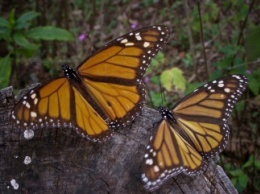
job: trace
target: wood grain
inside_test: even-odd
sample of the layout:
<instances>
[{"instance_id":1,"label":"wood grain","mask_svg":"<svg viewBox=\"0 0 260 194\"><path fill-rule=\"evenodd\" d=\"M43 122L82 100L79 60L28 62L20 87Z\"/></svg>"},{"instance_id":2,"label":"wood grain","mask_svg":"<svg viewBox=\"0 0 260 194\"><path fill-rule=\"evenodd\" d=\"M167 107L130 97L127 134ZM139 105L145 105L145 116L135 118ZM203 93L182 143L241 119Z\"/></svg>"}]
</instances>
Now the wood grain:
<instances>
[{"instance_id":1,"label":"wood grain","mask_svg":"<svg viewBox=\"0 0 260 194\"><path fill-rule=\"evenodd\" d=\"M160 120L160 116L157 111L146 107L140 116L138 116L132 124L115 132L111 139L101 144L92 143L83 139L73 131L64 129L51 129L53 130L40 129L35 131L35 137L31 140L25 140L19 130L12 128L9 116L14 105L12 87L8 87L0 91L0 193L93 193L133 193L137 194L146 192L141 181L141 162L149 137L153 133L152 129L153 123ZM152 193L173 193L177 194L190 193L221 193L232 194L237 192L221 167L216 165L212 162L205 173L195 177L191 177L181 174L169 180L159 189ZM10 182L13 178L20 185L16 191L10 183ZM27 155L32 159L31 163L26 165L23 161ZM28 88L18 94L18 98L28 90Z\"/></svg>"}]
</instances>

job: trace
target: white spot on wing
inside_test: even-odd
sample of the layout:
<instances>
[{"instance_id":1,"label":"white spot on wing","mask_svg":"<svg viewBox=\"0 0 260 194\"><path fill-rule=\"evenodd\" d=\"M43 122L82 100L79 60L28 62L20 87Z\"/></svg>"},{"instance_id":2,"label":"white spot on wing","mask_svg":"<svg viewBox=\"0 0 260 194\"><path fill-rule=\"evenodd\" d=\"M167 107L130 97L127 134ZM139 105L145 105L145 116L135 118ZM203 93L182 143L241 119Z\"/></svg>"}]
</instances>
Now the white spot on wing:
<instances>
[{"instance_id":1,"label":"white spot on wing","mask_svg":"<svg viewBox=\"0 0 260 194\"><path fill-rule=\"evenodd\" d=\"M224 90L226 93L230 93L231 91L229 88L225 88Z\"/></svg>"},{"instance_id":2,"label":"white spot on wing","mask_svg":"<svg viewBox=\"0 0 260 194\"><path fill-rule=\"evenodd\" d=\"M124 39L120 41L122 42L120 43L124 44L128 42L128 40L126 39Z\"/></svg>"},{"instance_id":3,"label":"white spot on wing","mask_svg":"<svg viewBox=\"0 0 260 194\"><path fill-rule=\"evenodd\" d=\"M154 172L159 172L159 168L156 164L156 166L154 166Z\"/></svg>"},{"instance_id":4,"label":"white spot on wing","mask_svg":"<svg viewBox=\"0 0 260 194\"><path fill-rule=\"evenodd\" d=\"M31 97L33 100L36 96L36 94L34 92L32 95L31 93Z\"/></svg>"},{"instance_id":5,"label":"white spot on wing","mask_svg":"<svg viewBox=\"0 0 260 194\"><path fill-rule=\"evenodd\" d=\"M136 39L140 41L141 39L142 41L142 36L141 38L140 33L136 33L135 35Z\"/></svg>"},{"instance_id":6,"label":"white spot on wing","mask_svg":"<svg viewBox=\"0 0 260 194\"><path fill-rule=\"evenodd\" d=\"M30 113L31 117L36 117L37 115L37 113L36 112L32 112Z\"/></svg>"},{"instance_id":7,"label":"white spot on wing","mask_svg":"<svg viewBox=\"0 0 260 194\"><path fill-rule=\"evenodd\" d=\"M150 43L148 42L144 42L143 46L146 48L149 47Z\"/></svg>"},{"instance_id":8,"label":"white spot on wing","mask_svg":"<svg viewBox=\"0 0 260 194\"><path fill-rule=\"evenodd\" d=\"M153 160L151 159L147 159L146 162L147 165L152 165L153 164Z\"/></svg>"},{"instance_id":9,"label":"white spot on wing","mask_svg":"<svg viewBox=\"0 0 260 194\"><path fill-rule=\"evenodd\" d=\"M125 43L125 46L133 46L135 44L132 42L129 42Z\"/></svg>"},{"instance_id":10,"label":"white spot on wing","mask_svg":"<svg viewBox=\"0 0 260 194\"><path fill-rule=\"evenodd\" d=\"M223 83L219 83L218 86L219 87L224 87L224 84Z\"/></svg>"},{"instance_id":11,"label":"white spot on wing","mask_svg":"<svg viewBox=\"0 0 260 194\"><path fill-rule=\"evenodd\" d=\"M35 98L34 101L35 106L38 102L38 98Z\"/></svg>"}]
</instances>

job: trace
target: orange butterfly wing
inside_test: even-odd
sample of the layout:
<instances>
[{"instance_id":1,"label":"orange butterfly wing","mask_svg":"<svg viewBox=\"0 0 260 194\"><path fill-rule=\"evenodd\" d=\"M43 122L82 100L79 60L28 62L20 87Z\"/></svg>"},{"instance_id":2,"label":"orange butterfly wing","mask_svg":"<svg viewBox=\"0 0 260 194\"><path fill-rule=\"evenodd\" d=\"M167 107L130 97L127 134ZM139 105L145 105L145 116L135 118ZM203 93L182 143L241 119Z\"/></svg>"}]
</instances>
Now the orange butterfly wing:
<instances>
[{"instance_id":1,"label":"orange butterfly wing","mask_svg":"<svg viewBox=\"0 0 260 194\"><path fill-rule=\"evenodd\" d=\"M45 127L49 128L56 127L68 127L76 129L76 131L89 139L95 141L102 141L111 134L111 130L127 124L133 121L136 115L140 114L145 98L145 91L142 81L145 71L151 60L155 55L166 43L169 37L170 29L165 26L152 26L128 33L112 41L95 53L86 59L75 71L67 66L63 66L63 68L66 78L60 78L49 82L27 93L17 104L12 113L12 117L14 122L14 126L18 127L26 132L41 127Z\"/></svg>"},{"instance_id":2,"label":"orange butterfly wing","mask_svg":"<svg viewBox=\"0 0 260 194\"><path fill-rule=\"evenodd\" d=\"M24 96L14 109L12 117L16 120L16 126L26 129L35 129L43 127L68 127L76 129L77 132L84 136L87 136L85 134L94 141L102 141L106 137L110 135L110 131L108 131L109 128L106 122L93 108L86 100L77 89L70 84L67 78L60 78L52 81L44 85L31 90L28 94ZM75 104L71 104L72 101Z\"/></svg>"},{"instance_id":3,"label":"orange butterfly wing","mask_svg":"<svg viewBox=\"0 0 260 194\"><path fill-rule=\"evenodd\" d=\"M173 114L178 124L186 133L193 143L197 151L201 153L203 156L213 158L224 149L228 142L229 136L229 128L227 124L227 121L235 104L245 89L247 84L247 78L242 75L234 75L219 79L204 85L187 96L173 108Z\"/></svg>"},{"instance_id":4,"label":"orange butterfly wing","mask_svg":"<svg viewBox=\"0 0 260 194\"><path fill-rule=\"evenodd\" d=\"M154 135L146 149L143 164L144 174L142 174L142 179L145 184L145 188L151 191L156 189L169 178L178 174L182 172L186 173L190 175L195 175L199 174L204 171L207 166L207 164L199 153L179 134L176 131L172 124L167 120L162 119L159 123L156 128L156 134Z\"/></svg>"},{"instance_id":5,"label":"orange butterfly wing","mask_svg":"<svg viewBox=\"0 0 260 194\"><path fill-rule=\"evenodd\" d=\"M170 111L163 107L158 108L163 118L156 127L156 132L147 147L144 159L144 174L141 176L146 188L151 191L156 189L165 182L169 178L182 172L189 175L194 175L202 173L207 166L207 160L214 157L224 149L228 141L229 133L229 129L227 123L229 117L235 104L246 88L247 83L247 78L242 75L233 75L212 81L197 89L193 92L185 97L178 103Z\"/></svg>"},{"instance_id":6,"label":"orange butterfly wing","mask_svg":"<svg viewBox=\"0 0 260 194\"><path fill-rule=\"evenodd\" d=\"M127 124L132 122L135 117L139 114L143 105L145 97L145 90L142 81L144 74L152 59L167 41L169 37L170 28L164 26L153 26L136 31L120 37L108 44L94 55L84 61L78 68L79 75L81 76L86 89L90 95L112 121L116 121L119 126L124 126Z\"/></svg>"}]
</instances>

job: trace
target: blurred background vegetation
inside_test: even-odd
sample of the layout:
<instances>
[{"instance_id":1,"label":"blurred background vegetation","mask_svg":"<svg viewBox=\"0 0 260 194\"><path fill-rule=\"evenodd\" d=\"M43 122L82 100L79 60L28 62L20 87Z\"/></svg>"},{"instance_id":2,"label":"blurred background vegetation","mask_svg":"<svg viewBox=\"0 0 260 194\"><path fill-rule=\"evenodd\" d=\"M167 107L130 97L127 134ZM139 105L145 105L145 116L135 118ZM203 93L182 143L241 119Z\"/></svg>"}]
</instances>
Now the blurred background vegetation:
<instances>
[{"instance_id":1,"label":"blurred background vegetation","mask_svg":"<svg viewBox=\"0 0 260 194\"><path fill-rule=\"evenodd\" d=\"M62 76L61 64L68 63L75 67L88 56L107 42L129 31L154 24L167 25L173 28L173 34L168 44L154 59L144 79L148 93L147 106L156 107L162 104L171 107L183 96L205 82L225 75L238 73L245 74L249 80L248 89L236 107L232 117L231 134L230 143L220 157L220 163L240 193L260 193L260 165L259 150L260 140L259 136L260 116L260 29L260 2L253 0L224 0L218 1L208 0L194 1L190 0L176 1L143 0L139 1L133 0L58 0L54 2L49 0L34 1L30 0L10 0L0 2L0 89L10 85L18 90L34 83L41 83L54 77Z\"/></svg>"}]
</instances>

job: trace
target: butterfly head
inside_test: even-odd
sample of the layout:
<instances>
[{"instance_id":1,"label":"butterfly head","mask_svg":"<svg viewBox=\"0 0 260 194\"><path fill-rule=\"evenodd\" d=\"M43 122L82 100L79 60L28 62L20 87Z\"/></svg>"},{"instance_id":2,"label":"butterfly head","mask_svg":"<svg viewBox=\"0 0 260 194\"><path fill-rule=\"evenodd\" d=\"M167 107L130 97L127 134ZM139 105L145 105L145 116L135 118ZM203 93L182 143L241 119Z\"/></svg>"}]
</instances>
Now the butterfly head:
<instances>
[{"instance_id":1,"label":"butterfly head","mask_svg":"<svg viewBox=\"0 0 260 194\"><path fill-rule=\"evenodd\" d=\"M171 112L172 111L170 111L165 107L160 106L159 108L158 106L158 110L161 115L162 115L163 119L168 120L175 120Z\"/></svg>"},{"instance_id":2,"label":"butterfly head","mask_svg":"<svg viewBox=\"0 0 260 194\"><path fill-rule=\"evenodd\" d=\"M63 66L62 64L62 69L66 78L70 80L71 79L78 80L76 81L80 82L80 79L78 75L75 70L68 65L69 64L64 64Z\"/></svg>"}]
</instances>

